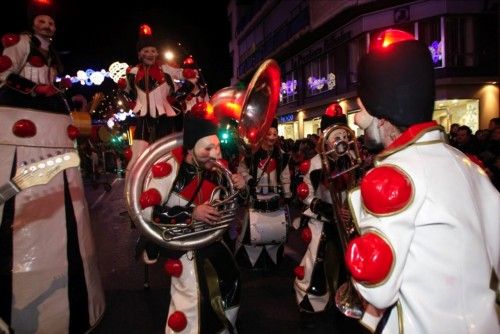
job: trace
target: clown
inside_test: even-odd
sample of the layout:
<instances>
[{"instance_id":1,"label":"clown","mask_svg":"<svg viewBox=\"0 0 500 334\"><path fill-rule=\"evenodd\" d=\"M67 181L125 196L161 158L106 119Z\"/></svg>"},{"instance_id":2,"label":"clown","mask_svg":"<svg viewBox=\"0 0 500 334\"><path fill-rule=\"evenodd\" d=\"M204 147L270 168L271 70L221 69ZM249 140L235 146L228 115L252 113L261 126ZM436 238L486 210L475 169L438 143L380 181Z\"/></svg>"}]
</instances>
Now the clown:
<instances>
[{"instance_id":1,"label":"clown","mask_svg":"<svg viewBox=\"0 0 500 334\"><path fill-rule=\"evenodd\" d=\"M143 255L146 262L150 264L155 263L161 255L167 257L164 267L171 280L170 291L171 299L165 329L165 333L235 333L235 323L239 307L240 289L239 272L231 252L222 240L217 240L207 245L193 250L184 251L162 248L155 251L154 247L148 247ZM172 150L172 158L167 161L168 168L164 168L166 172L153 178L148 187L141 196L141 204L144 208L144 216L150 216L152 220L171 224L189 219L214 225L221 220L221 213L209 203L213 190L226 181L218 171L213 169L213 161L221 158L220 143L217 135L217 126L205 116L187 113L183 135L183 147ZM232 174L231 179L235 189L245 189L246 185L243 178L238 174ZM189 217L175 214L180 212L189 213ZM158 197L160 205L153 200Z\"/></svg>"},{"instance_id":2,"label":"clown","mask_svg":"<svg viewBox=\"0 0 500 334\"><path fill-rule=\"evenodd\" d=\"M375 167L364 176L358 189L349 194L350 204L360 235L349 243L345 258L356 288L365 300L374 307L367 310L362 320L364 324L379 333L497 333L500 329L495 307L495 291L489 288L492 272L499 273L500 246L499 239L500 196L482 169L457 150L446 144L445 133L432 119L434 104L434 72L431 56L426 46L407 33L395 30L387 30L380 35L368 54L361 59L359 65L359 104L361 111L355 115L355 122L364 130L368 145L382 146L384 150L376 157Z\"/></svg>"},{"instance_id":3,"label":"clown","mask_svg":"<svg viewBox=\"0 0 500 334\"><path fill-rule=\"evenodd\" d=\"M137 116L137 126L135 130L133 143L130 151L125 153L129 160L127 170L131 170L134 163L143 151L153 142L180 129L185 110L189 109L198 102L208 100L207 90L192 57L186 57L181 67L172 63L162 63L159 59L159 41L153 37L151 29L148 25L144 24L140 26L137 50L140 63L127 69L126 77L118 80L118 87L125 92L132 100L131 109Z\"/></svg>"},{"instance_id":4,"label":"clown","mask_svg":"<svg viewBox=\"0 0 500 334\"><path fill-rule=\"evenodd\" d=\"M88 211L81 176L78 168L70 168L56 175L48 184L26 189L0 206L0 296L0 317L17 333L84 333L96 325L104 312L104 295L99 276ZM29 33L5 35L2 39L4 50L0 60L0 121L3 130L0 134L0 151L3 161L0 167L0 181L3 185L12 178L16 167L25 161L74 150L78 129L71 125L68 105L63 94L63 89L54 82L56 74L60 71L60 63L51 43L56 30L53 7L43 1L30 3L30 15L33 31Z\"/></svg>"},{"instance_id":5,"label":"clown","mask_svg":"<svg viewBox=\"0 0 500 334\"><path fill-rule=\"evenodd\" d=\"M282 257L289 224L288 209L280 204L285 201L289 201L291 197L290 186L290 172L288 166L289 156L280 150L277 125L277 121L275 118L272 124L258 149L255 153L241 161L238 167L238 172L247 180L252 196L249 211L246 216L236 243L236 257L240 265L247 267L256 268L274 267L278 265ZM267 233L273 236L258 235Z\"/></svg>"},{"instance_id":6,"label":"clown","mask_svg":"<svg viewBox=\"0 0 500 334\"><path fill-rule=\"evenodd\" d=\"M321 154L317 153L312 159L304 161L299 168L300 172L304 174L303 181L297 188L297 196L305 204L306 208L302 214L301 225L301 237L307 244L307 249L299 265L295 269L295 276L294 287L304 326L314 325L314 315L326 310L331 306L333 297L343 268L341 256L340 242L336 228L333 224L334 220L333 215L335 214L330 191L330 181L325 172ZM347 125L347 119L339 104L335 103L327 108L321 119L321 130L324 131L332 125ZM336 129L334 136L328 137L336 140L345 140L346 131L342 129ZM344 191L345 187L341 188L340 183L334 185L339 192ZM322 132L320 142L326 141ZM327 162L332 170L334 162ZM324 143L328 146L334 143Z\"/></svg>"}]
</instances>

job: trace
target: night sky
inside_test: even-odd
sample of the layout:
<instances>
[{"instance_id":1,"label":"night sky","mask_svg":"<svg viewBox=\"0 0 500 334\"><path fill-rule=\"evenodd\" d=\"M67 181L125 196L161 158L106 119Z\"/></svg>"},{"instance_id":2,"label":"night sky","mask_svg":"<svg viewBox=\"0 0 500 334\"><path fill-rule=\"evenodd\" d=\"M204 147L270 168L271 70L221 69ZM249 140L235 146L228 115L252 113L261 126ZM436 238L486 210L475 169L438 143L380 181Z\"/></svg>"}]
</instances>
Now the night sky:
<instances>
[{"instance_id":1,"label":"night sky","mask_svg":"<svg viewBox=\"0 0 500 334\"><path fill-rule=\"evenodd\" d=\"M188 1L184 0L170 1L147 0L122 2L102 0L56 0L57 11L55 45L61 56L65 69L65 74L76 75L77 70L91 68L95 70L107 69L111 63L117 60L131 65L137 62L136 46L140 24L145 23L150 25L156 38L167 41L181 42L185 54L192 54L203 72L210 94L229 85L231 74L231 60L228 49L230 34L230 29L226 8L227 0L201 1ZM0 34L23 31L29 28L27 20L26 0L7 0L9 5L3 8L0 23ZM104 4L112 9L100 8Z\"/></svg>"}]
</instances>

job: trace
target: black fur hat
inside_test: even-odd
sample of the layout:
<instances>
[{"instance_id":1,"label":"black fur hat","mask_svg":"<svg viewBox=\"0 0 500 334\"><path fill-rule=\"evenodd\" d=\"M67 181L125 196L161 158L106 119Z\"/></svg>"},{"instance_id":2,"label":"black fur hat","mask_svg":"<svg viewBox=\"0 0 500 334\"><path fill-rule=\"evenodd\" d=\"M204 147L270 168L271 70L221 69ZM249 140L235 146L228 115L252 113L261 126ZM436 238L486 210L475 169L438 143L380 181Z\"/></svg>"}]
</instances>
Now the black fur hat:
<instances>
[{"instance_id":1,"label":"black fur hat","mask_svg":"<svg viewBox=\"0 0 500 334\"><path fill-rule=\"evenodd\" d=\"M396 30L387 30L376 40L380 43L374 46L369 53L360 60L358 67L358 94L368 113L375 117L387 119L396 126L407 127L414 124L431 121L434 108L435 93L434 72L431 55L426 45L416 40L408 33ZM393 42L388 44L387 39Z\"/></svg>"},{"instance_id":2,"label":"black fur hat","mask_svg":"<svg viewBox=\"0 0 500 334\"><path fill-rule=\"evenodd\" d=\"M28 23L31 27L35 18L40 15L45 15L49 16L56 21L56 8L53 2L55 0L29 0L27 8L27 13Z\"/></svg>"},{"instance_id":3,"label":"black fur hat","mask_svg":"<svg viewBox=\"0 0 500 334\"><path fill-rule=\"evenodd\" d=\"M339 124L343 125L347 125L347 118L343 111L342 107L337 103L331 103L326 109L324 113L321 118L320 127L322 131L332 125Z\"/></svg>"},{"instance_id":4,"label":"black fur hat","mask_svg":"<svg viewBox=\"0 0 500 334\"><path fill-rule=\"evenodd\" d=\"M194 106L189 112L185 114L184 121L183 139L183 143L184 149L188 150L193 148L198 140L204 137L217 134L218 128L214 118L208 116L206 109L208 105L206 102L200 102Z\"/></svg>"}]
</instances>

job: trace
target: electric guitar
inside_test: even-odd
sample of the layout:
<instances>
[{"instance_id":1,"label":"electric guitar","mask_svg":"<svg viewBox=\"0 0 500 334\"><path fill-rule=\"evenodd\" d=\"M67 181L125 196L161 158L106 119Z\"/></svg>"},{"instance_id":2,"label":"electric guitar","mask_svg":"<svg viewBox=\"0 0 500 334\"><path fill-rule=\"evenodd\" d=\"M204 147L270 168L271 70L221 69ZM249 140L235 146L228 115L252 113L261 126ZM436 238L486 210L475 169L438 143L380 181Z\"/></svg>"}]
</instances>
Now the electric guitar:
<instances>
[{"instance_id":1,"label":"electric guitar","mask_svg":"<svg viewBox=\"0 0 500 334\"><path fill-rule=\"evenodd\" d=\"M66 153L47 158L43 160L19 167L16 171L15 176L8 182L0 187L0 205L23 190L33 186L46 184L58 173L66 169L79 166L80 162L80 158L76 151L71 151Z\"/></svg>"}]
</instances>

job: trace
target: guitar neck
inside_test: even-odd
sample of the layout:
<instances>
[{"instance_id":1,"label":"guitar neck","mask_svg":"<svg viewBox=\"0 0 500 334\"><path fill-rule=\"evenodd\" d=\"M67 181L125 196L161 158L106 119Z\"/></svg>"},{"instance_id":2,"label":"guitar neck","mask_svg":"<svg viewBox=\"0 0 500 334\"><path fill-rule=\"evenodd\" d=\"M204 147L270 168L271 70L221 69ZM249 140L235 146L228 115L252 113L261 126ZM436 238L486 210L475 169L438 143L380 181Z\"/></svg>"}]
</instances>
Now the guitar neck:
<instances>
[{"instance_id":1,"label":"guitar neck","mask_svg":"<svg viewBox=\"0 0 500 334\"><path fill-rule=\"evenodd\" d=\"M0 205L4 203L6 201L20 192L20 190L15 184L13 181L9 181L9 182L1 186L0 187Z\"/></svg>"}]
</instances>

